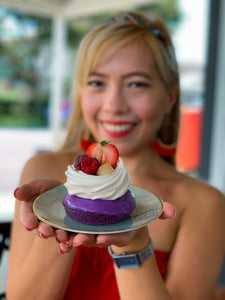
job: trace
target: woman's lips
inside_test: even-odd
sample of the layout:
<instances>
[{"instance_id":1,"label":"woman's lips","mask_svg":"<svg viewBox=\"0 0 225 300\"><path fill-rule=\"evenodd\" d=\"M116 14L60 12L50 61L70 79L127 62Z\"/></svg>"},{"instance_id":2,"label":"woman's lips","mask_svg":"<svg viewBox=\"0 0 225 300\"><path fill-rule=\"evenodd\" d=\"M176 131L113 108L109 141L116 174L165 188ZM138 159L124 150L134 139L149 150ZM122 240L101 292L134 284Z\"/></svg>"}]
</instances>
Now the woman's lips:
<instances>
[{"instance_id":1,"label":"woman's lips","mask_svg":"<svg viewBox=\"0 0 225 300\"><path fill-rule=\"evenodd\" d=\"M134 128L136 124L135 123L121 122L101 122L103 129L106 133L108 135L112 137L123 137L129 134Z\"/></svg>"}]
</instances>

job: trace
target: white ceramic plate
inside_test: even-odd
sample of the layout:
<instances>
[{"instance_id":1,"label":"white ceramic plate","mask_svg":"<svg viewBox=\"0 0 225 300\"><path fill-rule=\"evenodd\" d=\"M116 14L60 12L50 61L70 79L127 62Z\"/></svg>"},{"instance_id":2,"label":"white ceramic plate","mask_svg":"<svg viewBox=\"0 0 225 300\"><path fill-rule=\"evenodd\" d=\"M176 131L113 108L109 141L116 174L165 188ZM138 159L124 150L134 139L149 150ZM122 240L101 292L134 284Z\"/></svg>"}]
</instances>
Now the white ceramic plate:
<instances>
[{"instance_id":1,"label":"white ceramic plate","mask_svg":"<svg viewBox=\"0 0 225 300\"><path fill-rule=\"evenodd\" d=\"M133 186L129 187L135 196L136 200L136 207L134 211L129 217L122 221L108 225L89 225L80 223L68 217L62 204L63 199L67 191L64 186L59 186L42 194L34 201L33 208L34 212L38 218L40 220L56 228L78 233L95 234L105 234L118 233L133 230L145 226L158 218L161 214L163 210L163 201L155 196L155 195L143 189Z\"/></svg>"}]
</instances>

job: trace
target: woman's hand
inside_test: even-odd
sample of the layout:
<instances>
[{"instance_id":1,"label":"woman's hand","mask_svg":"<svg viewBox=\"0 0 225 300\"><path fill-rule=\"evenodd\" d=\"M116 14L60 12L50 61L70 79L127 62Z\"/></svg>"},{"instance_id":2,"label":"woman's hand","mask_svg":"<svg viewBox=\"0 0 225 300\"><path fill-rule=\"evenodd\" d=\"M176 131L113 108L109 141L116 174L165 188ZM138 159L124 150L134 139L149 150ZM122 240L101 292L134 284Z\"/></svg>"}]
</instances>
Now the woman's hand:
<instances>
[{"instance_id":1,"label":"woman's hand","mask_svg":"<svg viewBox=\"0 0 225 300\"><path fill-rule=\"evenodd\" d=\"M97 235L89 234L84 234L80 233L76 234L69 234L69 239L65 242L60 242L60 251L63 255L63 253L67 253L74 247L80 246L80 245L84 246L93 247L97 246L100 247L105 247L113 244L119 247L124 247L129 244L133 239L137 237L141 231L146 230L142 228L140 229L121 233L109 234L101 234ZM176 211L172 205L168 203L164 202L164 209L160 217L160 219L171 219L175 217L176 215Z\"/></svg>"},{"instance_id":2,"label":"woman's hand","mask_svg":"<svg viewBox=\"0 0 225 300\"><path fill-rule=\"evenodd\" d=\"M59 240L66 241L68 238L68 234L61 232L54 232L54 229L49 225L42 222L39 222L33 211L33 203L36 198L42 193L46 192L46 191L51 189L62 184L61 182L55 180L47 179L39 179L31 182L31 183L23 185L15 190L14 195L16 199L22 201L20 209L20 220L26 229L29 231L35 230L36 234L43 238L48 238L55 235L57 239L57 233L59 236Z\"/></svg>"},{"instance_id":3,"label":"woman's hand","mask_svg":"<svg viewBox=\"0 0 225 300\"><path fill-rule=\"evenodd\" d=\"M40 179L24 185L20 187L15 190L14 195L18 200L22 201L21 205L20 214L20 219L25 228L30 231L35 230L36 234L43 238L48 238L54 236L60 245L60 253L68 253L72 248L80 245L87 246L91 247L96 246L104 247L112 244L123 247L127 245L134 237L137 233L137 231L129 231L124 233L112 234L102 234L98 235L86 234L79 233L79 234L70 233L59 229L55 230L49 225L42 222L39 222L33 211L33 202L40 194L45 192L53 188L62 184L61 182L55 180L47 179ZM176 214L175 210L170 204L165 202L163 212L160 217L162 219L174 218Z\"/></svg>"}]
</instances>

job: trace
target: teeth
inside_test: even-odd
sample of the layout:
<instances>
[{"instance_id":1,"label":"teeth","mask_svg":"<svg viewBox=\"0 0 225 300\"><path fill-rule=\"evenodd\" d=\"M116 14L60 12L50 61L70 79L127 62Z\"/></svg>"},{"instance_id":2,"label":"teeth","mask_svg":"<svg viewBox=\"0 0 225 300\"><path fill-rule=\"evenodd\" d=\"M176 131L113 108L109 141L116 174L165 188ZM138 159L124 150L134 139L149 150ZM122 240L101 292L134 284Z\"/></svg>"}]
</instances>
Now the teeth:
<instances>
[{"instance_id":1,"label":"teeth","mask_svg":"<svg viewBox=\"0 0 225 300\"><path fill-rule=\"evenodd\" d=\"M134 126L133 124L129 124L115 125L107 123L104 123L103 126L108 130L114 132L121 132L126 131L130 129Z\"/></svg>"}]
</instances>

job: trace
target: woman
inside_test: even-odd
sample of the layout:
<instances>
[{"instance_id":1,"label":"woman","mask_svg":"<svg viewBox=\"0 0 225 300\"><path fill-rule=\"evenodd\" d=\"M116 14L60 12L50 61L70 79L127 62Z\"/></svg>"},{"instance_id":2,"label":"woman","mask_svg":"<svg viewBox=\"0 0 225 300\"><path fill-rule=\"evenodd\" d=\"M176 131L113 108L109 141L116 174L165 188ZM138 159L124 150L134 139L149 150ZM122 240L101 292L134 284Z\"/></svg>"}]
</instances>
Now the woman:
<instances>
[{"instance_id":1,"label":"woman","mask_svg":"<svg viewBox=\"0 0 225 300\"><path fill-rule=\"evenodd\" d=\"M16 203L15 218L13 226L10 255L8 287L8 299L35 299L166 299L181 299L204 300L211 299L217 280L225 251L225 208L224 195L206 184L178 172L175 167L175 149L178 133L179 109L179 83L178 70L173 47L165 26L160 21L150 22L141 14L127 12L114 16L92 31L81 43L77 59L77 67L74 85L76 90L75 105L71 118L65 143L60 152L39 154L28 161L21 175L20 186L15 192L16 198L25 201ZM80 153L80 144L84 139L91 141L109 140L116 145L131 177L131 184L150 191L173 206L165 205L165 220L158 220L143 228L123 234L99 235L69 234L60 230L53 231L51 227L43 223L38 224L32 212L32 201L39 193L65 182L65 171L68 165L72 163L76 154ZM141 252L145 249L152 249L152 243L155 250L153 255L149 254L138 268L119 269L112 261L106 247L110 245L113 253L117 255ZM59 254L57 241L49 236L54 236L60 244L60 252L67 255ZM24 226L29 230L36 228L36 235L25 230ZM176 208L176 218L171 218L174 212L172 207Z\"/></svg>"}]
</instances>

